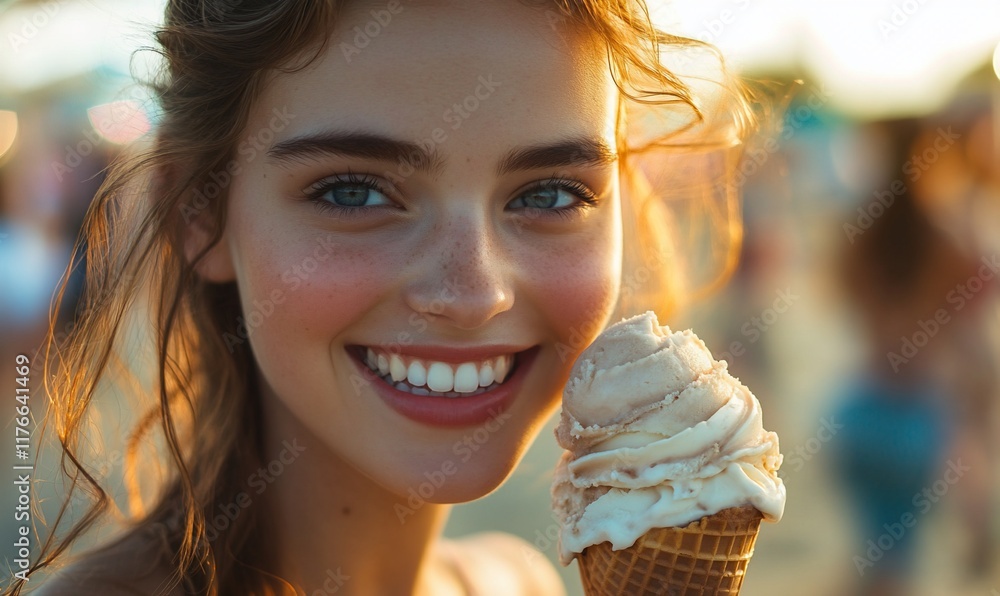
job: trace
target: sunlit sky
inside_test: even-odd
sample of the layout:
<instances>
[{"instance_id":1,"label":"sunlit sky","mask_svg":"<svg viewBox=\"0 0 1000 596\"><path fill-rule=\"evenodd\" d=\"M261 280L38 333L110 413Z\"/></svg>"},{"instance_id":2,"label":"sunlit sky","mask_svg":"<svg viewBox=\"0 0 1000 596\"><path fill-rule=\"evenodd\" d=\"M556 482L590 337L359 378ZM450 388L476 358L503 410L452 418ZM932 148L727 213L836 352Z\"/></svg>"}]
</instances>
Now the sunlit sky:
<instances>
[{"instance_id":1,"label":"sunlit sky","mask_svg":"<svg viewBox=\"0 0 1000 596\"><path fill-rule=\"evenodd\" d=\"M1000 0L705 0L652 0L648 1L657 21L669 30L710 41L721 47L734 65L753 73L780 74L785 73L808 74L833 91L832 106L863 117L927 113L940 105L962 78L989 61L1000 41ZM41 87L63 78L83 74L103 65L105 71L128 72L131 51L150 42L149 32L161 16L163 0L63 0L50 15L39 6L22 6L14 3L0 13L0 36L8 46L0 54L0 97ZM142 70L154 56L148 53L138 54L132 67Z\"/></svg>"},{"instance_id":2,"label":"sunlit sky","mask_svg":"<svg viewBox=\"0 0 1000 596\"><path fill-rule=\"evenodd\" d=\"M927 113L945 100L960 80L988 62L1000 40L1000 0L722 0L675 0L662 2L655 10L667 27L676 26L684 33L717 44L733 62L755 72L794 72L803 68L833 91L832 104L857 114L874 116L892 113Z\"/></svg>"}]
</instances>

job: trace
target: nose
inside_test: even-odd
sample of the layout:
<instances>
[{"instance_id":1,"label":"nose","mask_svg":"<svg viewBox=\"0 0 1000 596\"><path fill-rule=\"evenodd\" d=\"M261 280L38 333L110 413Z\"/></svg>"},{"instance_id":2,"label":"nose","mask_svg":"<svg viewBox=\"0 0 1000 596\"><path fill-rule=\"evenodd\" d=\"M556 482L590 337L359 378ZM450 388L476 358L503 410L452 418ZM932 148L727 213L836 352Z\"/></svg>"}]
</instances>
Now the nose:
<instances>
[{"instance_id":1,"label":"nose","mask_svg":"<svg viewBox=\"0 0 1000 596\"><path fill-rule=\"evenodd\" d=\"M514 300L513 282L509 268L495 237L490 231L484 213L477 216L471 214L453 219L431 234L437 238L426 244L427 252L415 264L419 272L404 290L406 303L415 311L433 320L441 319L460 329L475 329L483 326L498 315L512 308Z\"/></svg>"}]
</instances>

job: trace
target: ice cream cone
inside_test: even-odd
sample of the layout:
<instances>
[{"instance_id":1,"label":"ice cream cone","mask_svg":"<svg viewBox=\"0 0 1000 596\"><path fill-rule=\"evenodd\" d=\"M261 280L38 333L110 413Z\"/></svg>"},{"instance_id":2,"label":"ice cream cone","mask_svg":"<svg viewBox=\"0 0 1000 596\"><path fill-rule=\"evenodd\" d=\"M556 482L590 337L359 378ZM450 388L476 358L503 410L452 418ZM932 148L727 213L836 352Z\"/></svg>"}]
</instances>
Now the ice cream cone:
<instances>
[{"instance_id":1,"label":"ice cream cone","mask_svg":"<svg viewBox=\"0 0 1000 596\"><path fill-rule=\"evenodd\" d=\"M697 595L738 595L751 557L762 517L762 513L750 505L725 509L713 515L707 516L684 527L654 528L643 535L630 547L615 552L608 541L588 547L578 557L585 594L589 596L640 595L690 596Z\"/></svg>"}]
</instances>

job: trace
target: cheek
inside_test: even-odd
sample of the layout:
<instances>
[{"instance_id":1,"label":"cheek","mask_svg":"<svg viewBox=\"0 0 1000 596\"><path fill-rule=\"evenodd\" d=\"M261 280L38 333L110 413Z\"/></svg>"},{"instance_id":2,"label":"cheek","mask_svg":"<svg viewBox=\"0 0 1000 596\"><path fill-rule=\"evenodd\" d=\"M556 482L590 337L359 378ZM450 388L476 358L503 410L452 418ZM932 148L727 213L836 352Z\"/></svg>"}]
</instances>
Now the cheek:
<instances>
[{"instance_id":1,"label":"cheek","mask_svg":"<svg viewBox=\"0 0 1000 596\"><path fill-rule=\"evenodd\" d=\"M621 267L620 235L615 232L613 220L599 232L566 245L563 249L552 253L549 259L537 260L538 264L532 267L533 300L546 318L546 323L561 344L560 354L567 367L575 358L602 330L617 301L620 287Z\"/></svg>"},{"instance_id":2,"label":"cheek","mask_svg":"<svg viewBox=\"0 0 1000 596\"><path fill-rule=\"evenodd\" d=\"M281 242L273 235L257 235L258 242L240 248L238 277L245 321L250 331L255 351L261 361L279 364L284 371L327 356L327 351L321 348L354 323L384 295L389 281L380 271L385 271L385 267L377 267L370 252L358 247L352 247L323 235L303 236L301 230L293 241Z\"/></svg>"},{"instance_id":3,"label":"cheek","mask_svg":"<svg viewBox=\"0 0 1000 596\"><path fill-rule=\"evenodd\" d=\"M572 348L582 350L601 330L614 305L618 288L617 271L606 263L593 260L564 263L561 275L547 278L544 283L546 297L546 311L550 322L560 339Z\"/></svg>"}]
</instances>

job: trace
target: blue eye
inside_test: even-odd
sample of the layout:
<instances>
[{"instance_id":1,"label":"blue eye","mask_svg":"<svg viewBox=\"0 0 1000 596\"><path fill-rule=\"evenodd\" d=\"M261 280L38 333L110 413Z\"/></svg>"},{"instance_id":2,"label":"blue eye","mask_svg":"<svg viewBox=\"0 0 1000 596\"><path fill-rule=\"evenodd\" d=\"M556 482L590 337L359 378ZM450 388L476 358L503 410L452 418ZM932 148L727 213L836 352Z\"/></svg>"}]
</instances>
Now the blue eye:
<instances>
[{"instance_id":1,"label":"blue eye","mask_svg":"<svg viewBox=\"0 0 1000 596\"><path fill-rule=\"evenodd\" d=\"M350 173L322 181L307 191L307 196L310 201L315 203L321 211L330 210L349 212L368 208L390 206L394 205L393 201L389 199L378 179L368 175L358 175Z\"/></svg>"},{"instance_id":2,"label":"blue eye","mask_svg":"<svg viewBox=\"0 0 1000 596\"><path fill-rule=\"evenodd\" d=\"M330 202L340 206L351 207L371 206L373 202L376 204L386 204L385 196L377 190L366 185L358 184L339 184L328 189L324 195L329 194Z\"/></svg>"},{"instance_id":3,"label":"blue eye","mask_svg":"<svg viewBox=\"0 0 1000 596\"><path fill-rule=\"evenodd\" d=\"M599 201L597 195L581 181L569 179L550 179L542 182L528 189L509 203L509 207L516 209L525 209L533 211L546 211L559 212L581 210L594 205Z\"/></svg>"}]
</instances>

